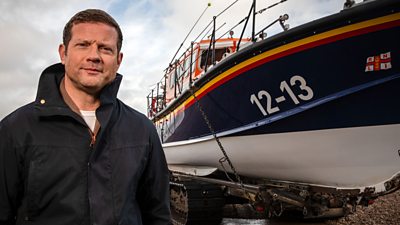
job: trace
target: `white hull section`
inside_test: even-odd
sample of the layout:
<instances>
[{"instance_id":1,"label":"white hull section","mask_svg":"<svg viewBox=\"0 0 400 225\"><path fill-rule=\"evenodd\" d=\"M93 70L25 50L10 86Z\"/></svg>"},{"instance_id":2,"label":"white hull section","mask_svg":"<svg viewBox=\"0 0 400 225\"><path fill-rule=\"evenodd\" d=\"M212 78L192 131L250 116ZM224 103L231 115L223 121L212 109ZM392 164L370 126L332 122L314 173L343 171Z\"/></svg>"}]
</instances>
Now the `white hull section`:
<instances>
[{"instance_id":1,"label":"white hull section","mask_svg":"<svg viewBox=\"0 0 400 225\"><path fill-rule=\"evenodd\" d=\"M233 137L220 137L221 142L233 164L240 175L254 177L335 187L340 188L352 188L377 187L376 193L384 190L383 183L400 172L400 124L392 125L360 127L284 133ZM178 164L216 167L222 169L218 160L224 156L214 139L197 141L164 144L164 149L168 164ZM230 168L226 163L225 168Z\"/></svg>"}]
</instances>

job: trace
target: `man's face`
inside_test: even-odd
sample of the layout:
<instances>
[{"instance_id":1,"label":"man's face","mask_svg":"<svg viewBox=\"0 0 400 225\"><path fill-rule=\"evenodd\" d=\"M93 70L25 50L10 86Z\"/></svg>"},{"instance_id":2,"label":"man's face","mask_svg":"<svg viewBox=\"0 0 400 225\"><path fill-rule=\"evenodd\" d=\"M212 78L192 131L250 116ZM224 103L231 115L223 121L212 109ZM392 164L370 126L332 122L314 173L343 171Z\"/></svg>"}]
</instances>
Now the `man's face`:
<instances>
[{"instance_id":1,"label":"man's face","mask_svg":"<svg viewBox=\"0 0 400 225\"><path fill-rule=\"evenodd\" d=\"M67 48L63 45L60 45L59 50L61 61L65 66L65 83L69 82L74 90L72 91L82 91L91 95L98 94L101 89L107 84L113 81L122 60L122 53L117 53L117 43L118 35L115 28L106 24L100 23L79 23L72 26L72 36Z\"/></svg>"}]
</instances>

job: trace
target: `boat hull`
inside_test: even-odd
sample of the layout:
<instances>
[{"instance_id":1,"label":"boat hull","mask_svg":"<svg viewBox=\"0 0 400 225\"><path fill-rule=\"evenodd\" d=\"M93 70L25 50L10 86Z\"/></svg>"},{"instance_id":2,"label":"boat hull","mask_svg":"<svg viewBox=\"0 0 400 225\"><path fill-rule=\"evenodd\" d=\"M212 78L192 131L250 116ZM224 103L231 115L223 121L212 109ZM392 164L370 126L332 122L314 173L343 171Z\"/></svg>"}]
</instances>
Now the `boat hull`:
<instances>
[{"instance_id":1,"label":"boat hull","mask_svg":"<svg viewBox=\"0 0 400 225\"><path fill-rule=\"evenodd\" d=\"M352 188L377 187L376 191L384 191L383 183L399 173L400 169L399 141L400 125L393 125L358 127L308 131L229 137L224 137L220 140L236 169L240 175L251 177L274 179L284 181L299 182L317 185L330 186L340 188ZM210 139L197 142L174 144L164 146L168 164L205 165L212 166L223 170L218 160L223 156L215 140ZM229 169L229 165L225 164L225 168Z\"/></svg>"}]
</instances>

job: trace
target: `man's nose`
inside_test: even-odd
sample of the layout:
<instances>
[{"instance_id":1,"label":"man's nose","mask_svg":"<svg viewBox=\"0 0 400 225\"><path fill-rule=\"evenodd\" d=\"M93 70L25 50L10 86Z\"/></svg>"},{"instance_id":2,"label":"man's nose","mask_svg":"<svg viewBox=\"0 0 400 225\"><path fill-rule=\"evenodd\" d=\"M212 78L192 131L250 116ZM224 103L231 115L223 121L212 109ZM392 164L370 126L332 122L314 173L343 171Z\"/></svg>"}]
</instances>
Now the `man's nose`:
<instances>
[{"instance_id":1,"label":"man's nose","mask_svg":"<svg viewBox=\"0 0 400 225\"><path fill-rule=\"evenodd\" d=\"M94 44L95 45L91 45L89 50L87 60L90 61L94 62L95 63L99 63L101 60L101 58L98 46Z\"/></svg>"}]
</instances>

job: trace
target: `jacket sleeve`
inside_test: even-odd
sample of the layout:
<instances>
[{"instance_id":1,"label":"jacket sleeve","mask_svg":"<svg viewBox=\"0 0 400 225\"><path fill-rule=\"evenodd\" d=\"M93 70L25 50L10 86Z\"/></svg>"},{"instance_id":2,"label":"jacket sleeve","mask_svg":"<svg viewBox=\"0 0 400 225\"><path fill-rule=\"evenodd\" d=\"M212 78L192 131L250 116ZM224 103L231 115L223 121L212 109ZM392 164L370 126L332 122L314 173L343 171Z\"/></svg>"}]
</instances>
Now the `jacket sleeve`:
<instances>
[{"instance_id":1,"label":"jacket sleeve","mask_svg":"<svg viewBox=\"0 0 400 225\"><path fill-rule=\"evenodd\" d=\"M0 225L8 225L15 224L16 213L18 206L18 191L20 188L19 184L19 180L18 163L15 149L12 145L10 134L10 130L5 125L3 120L0 124Z\"/></svg>"},{"instance_id":2,"label":"jacket sleeve","mask_svg":"<svg viewBox=\"0 0 400 225\"><path fill-rule=\"evenodd\" d=\"M170 214L169 181L169 173L164 154L159 138L154 128L152 126L149 148L150 152L147 164L141 179L137 195L140 206L142 217L143 225L165 225L170 224Z\"/></svg>"}]
</instances>

